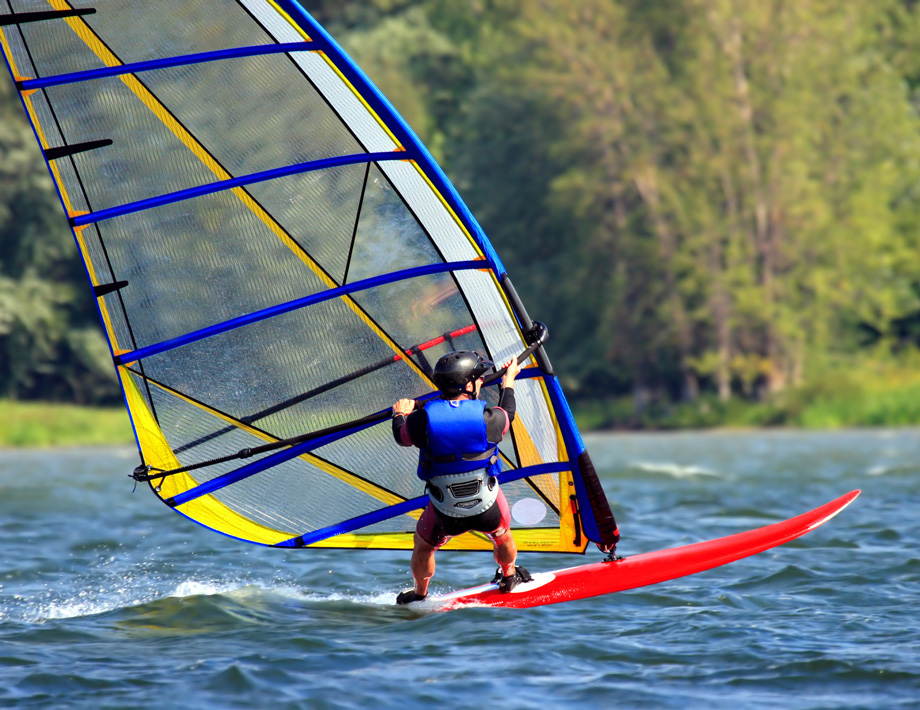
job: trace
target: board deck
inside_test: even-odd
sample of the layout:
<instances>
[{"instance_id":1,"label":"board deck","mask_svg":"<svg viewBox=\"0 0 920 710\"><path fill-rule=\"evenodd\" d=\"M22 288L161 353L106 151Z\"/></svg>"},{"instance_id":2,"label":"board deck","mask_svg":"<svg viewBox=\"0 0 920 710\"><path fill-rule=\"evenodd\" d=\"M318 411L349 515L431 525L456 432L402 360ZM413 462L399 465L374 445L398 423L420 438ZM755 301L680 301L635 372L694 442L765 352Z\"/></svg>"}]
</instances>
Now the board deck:
<instances>
[{"instance_id":1,"label":"board deck","mask_svg":"<svg viewBox=\"0 0 920 710\"><path fill-rule=\"evenodd\" d=\"M851 503L861 492L855 490L811 511L787 520L756 529L708 541L628 557L617 560L595 563L544 573L533 573L534 581L519 586L507 594L499 593L496 584L487 584L431 598L422 603L439 611L445 611L465 606L527 608L582 599L650 585L708 570L789 542L813 530L829 520Z\"/></svg>"}]
</instances>

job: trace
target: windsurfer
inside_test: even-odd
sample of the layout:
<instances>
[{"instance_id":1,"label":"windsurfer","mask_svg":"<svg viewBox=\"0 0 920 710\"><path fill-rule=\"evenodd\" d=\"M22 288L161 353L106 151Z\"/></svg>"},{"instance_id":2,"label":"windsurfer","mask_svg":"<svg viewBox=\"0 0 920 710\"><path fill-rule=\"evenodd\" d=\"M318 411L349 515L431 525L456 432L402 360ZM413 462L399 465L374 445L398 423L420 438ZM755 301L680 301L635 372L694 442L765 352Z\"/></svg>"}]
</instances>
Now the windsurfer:
<instances>
[{"instance_id":1,"label":"windsurfer","mask_svg":"<svg viewBox=\"0 0 920 710\"><path fill-rule=\"evenodd\" d=\"M424 599L435 570L435 552L454 536L469 531L483 532L492 542L494 556L499 568L495 577L502 592L508 592L522 581L529 581L530 576L524 568L515 566L517 549L510 527L510 510L496 478L500 470L498 444L509 430L515 415L514 382L521 368L515 357L506 363L498 405L492 408L478 398L484 375L494 364L471 351L455 351L441 357L434 368L433 379L442 396L419 408L413 399L401 399L393 407L393 434L400 446L415 446L420 449L417 476L426 483L429 502L416 527L411 564L415 587L398 595L397 604L405 604Z\"/></svg>"}]
</instances>

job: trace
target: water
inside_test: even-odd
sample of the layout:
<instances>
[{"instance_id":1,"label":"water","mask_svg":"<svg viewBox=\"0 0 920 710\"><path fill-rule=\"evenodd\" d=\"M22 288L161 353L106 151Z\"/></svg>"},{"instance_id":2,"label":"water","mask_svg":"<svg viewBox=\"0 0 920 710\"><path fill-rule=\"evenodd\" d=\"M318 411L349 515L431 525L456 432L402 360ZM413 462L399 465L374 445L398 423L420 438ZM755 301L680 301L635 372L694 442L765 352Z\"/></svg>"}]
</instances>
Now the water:
<instances>
[{"instance_id":1,"label":"water","mask_svg":"<svg viewBox=\"0 0 920 710\"><path fill-rule=\"evenodd\" d=\"M109 449L0 453L0 708L426 708L430 707L573 708L920 708L920 430L828 432L739 433L593 436L587 440L625 536L620 551L628 555L726 535L793 516L857 487L865 492L856 502L822 528L788 545L705 573L641 590L532 610L471 609L421 616L390 604L396 592L410 585L406 553L348 551L280 551L246 545L202 529L159 504L146 489L130 494L134 451ZM440 554L435 593L480 582L494 571L489 554ZM523 555L520 562L535 571L581 564L583 557Z\"/></svg>"}]
</instances>

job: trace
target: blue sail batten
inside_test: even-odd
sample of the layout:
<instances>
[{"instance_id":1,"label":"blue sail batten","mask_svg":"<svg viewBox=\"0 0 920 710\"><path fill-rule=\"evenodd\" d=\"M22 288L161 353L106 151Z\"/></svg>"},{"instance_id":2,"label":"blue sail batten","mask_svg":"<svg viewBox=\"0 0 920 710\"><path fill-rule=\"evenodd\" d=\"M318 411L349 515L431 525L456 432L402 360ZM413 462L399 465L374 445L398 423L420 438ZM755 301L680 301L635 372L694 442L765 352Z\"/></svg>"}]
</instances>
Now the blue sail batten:
<instances>
[{"instance_id":1,"label":"blue sail batten","mask_svg":"<svg viewBox=\"0 0 920 710\"><path fill-rule=\"evenodd\" d=\"M119 355L115 359L117 365L131 362L158 354L232 330L264 320L349 294L402 280L451 271L483 269L483 261L469 261L427 265L367 279L265 309L149 346Z\"/></svg>"},{"instance_id":2,"label":"blue sail batten","mask_svg":"<svg viewBox=\"0 0 920 710\"><path fill-rule=\"evenodd\" d=\"M71 224L77 227L97 223L114 218L229 190L262 182L320 170L350 165L399 160L405 160L408 154L403 151L364 153L326 158L263 171L199 186L77 216L71 218Z\"/></svg>"},{"instance_id":3,"label":"blue sail batten","mask_svg":"<svg viewBox=\"0 0 920 710\"><path fill-rule=\"evenodd\" d=\"M421 266L366 279L271 307L198 330L187 334L116 356L115 363L119 365L153 356L245 326L326 301L354 293L403 280L452 271L483 269L484 261L451 262Z\"/></svg>"},{"instance_id":4,"label":"blue sail batten","mask_svg":"<svg viewBox=\"0 0 920 710\"><path fill-rule=\"evenodd\" d=\"M376 425L387 419L364 424L341 432L310 440L281 451L206 482L173 497L173 505L178 506L205 495L209 494L269 469L321 447Z\"/></svg>"},{"instance_id":5,"label":"blue sail batten","mask_svg":"<svg viewBox=\"0 0 920 710\"><path fill-rule=\"evenodd\" d=\"M426 507L429 500L428 494L414 498L345 521L341 523L316 530L277 544L278 547L304 547L341 534L352 532L383 521ZM569 471L572 467L566 462L543 464L503 472L498 476L500 484L505 484L527 477Z\"/></svg>"},{"instance_id":6,"label":"blue sail batten","mask_svg":"<svg viewBox=\"0 0 920 710\"><path fill-rule=\"evenodd\" d=\"M84 82L103 78L107 78L147 71L185 66L227 59L251 57L302 51L318 51L324 48L321 43L306 41L295 43L271 44L234 48L124 64L115 66L25 80L18 83L18 87L24 91Z\"/></svg>"}]
</instances>

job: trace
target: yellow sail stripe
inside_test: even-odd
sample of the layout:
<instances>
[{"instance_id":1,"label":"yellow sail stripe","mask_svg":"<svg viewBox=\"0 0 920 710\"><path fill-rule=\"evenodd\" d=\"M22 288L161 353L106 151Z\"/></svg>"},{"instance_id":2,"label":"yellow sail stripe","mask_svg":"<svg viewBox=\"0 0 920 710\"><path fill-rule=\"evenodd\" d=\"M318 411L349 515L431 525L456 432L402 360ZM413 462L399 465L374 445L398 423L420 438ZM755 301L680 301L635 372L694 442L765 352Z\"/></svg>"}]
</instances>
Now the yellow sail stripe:
<instances>
[{"instance_id":1,"label":"yellow sail stripe","mask_svg":"<svg viewBox=\"0 0 920 710\"><path fill-rule=\"evenodd\" d=\"M468 230L465 225L456 214L443 196L430 180L425 173L415 161L411 161L413 166L438 199L443 207L465 236L472 247L480 257L485 258L483 253L476 241ZM503 291L500 286L494 273L490 269L486 271L491 274L499 293L503 295Z\"/></svg>"},{"instance_id":2,"label":"yellow sail stripe","mask_svg":"<svg viewBox=\"0 0 920 710\"><path fill-rule=\"evenodd\" d=\"M291 27L307 41L312 41L312 38L295 22L293 20L287 12L278 6L274 0L268 0L268 4L272 6L278 14L282 16L291 26Z\"/></svg>"},{"instance_id":3,"label":"yellow sail stripe","mask_svg":"<svg viewBox=\"0 0 920 710\"><path fill-rule=\"evenodd\" d=\"M3 30L0 28L0 46L2 49L5 57L14 76L18 80L26 78L21 76L16 64L13 53Z\"/></svg>"},{"instance_id":4,"label":"yellow sail stripe","mask_svg":"<svg viewBox=\"0 0 920 710\"><path fill-rule=\"evenodd\" d=\"M95 286L100 283L96 274L94 266L90 258L87 246L83 237L83 232L86 227L77 227L73 229L78 246L90 277L91 284ZM113 355L116 354L119 348L107 306L104 298L97 298L97 302L107 336L112 348Z\"/></svg>"},{"instance_id":5,"label":"yellow sail stripe","mask_svg":"<svg viewBox=\"0 0 920 710\"><path fill-rule=\"evenodd\" d=\"M21 92L26 110L34 127L40 143L40 147L44 150L49 147L49 142L39 121L30 97L36 90ZM69 217L73 214L74 208L58 169L54 161L47 161L48 166L57 185L66 210Z\"/></svg>"},{"instance_id":6,"label":"yellow sail stripe","mask_svg":"<svg viewBox=\"0 0 920 710\"><path fill-rule=\"evenodd\" d=\"M587 546L587 540L582 536L582 545L575 547L573 535L561 534L560 528L535 528L531 529L514 529L513 532L518 552L560 552L583 553ZM312 548L348 548L413 550L413 532L401 533L354 533L342 534L306 546ZM490 551L494 548L492 544L487 538L475 536L471 533L465 533L452 539L440 549L445 550L467 550Z\"/></svg>"}]
</instances>

